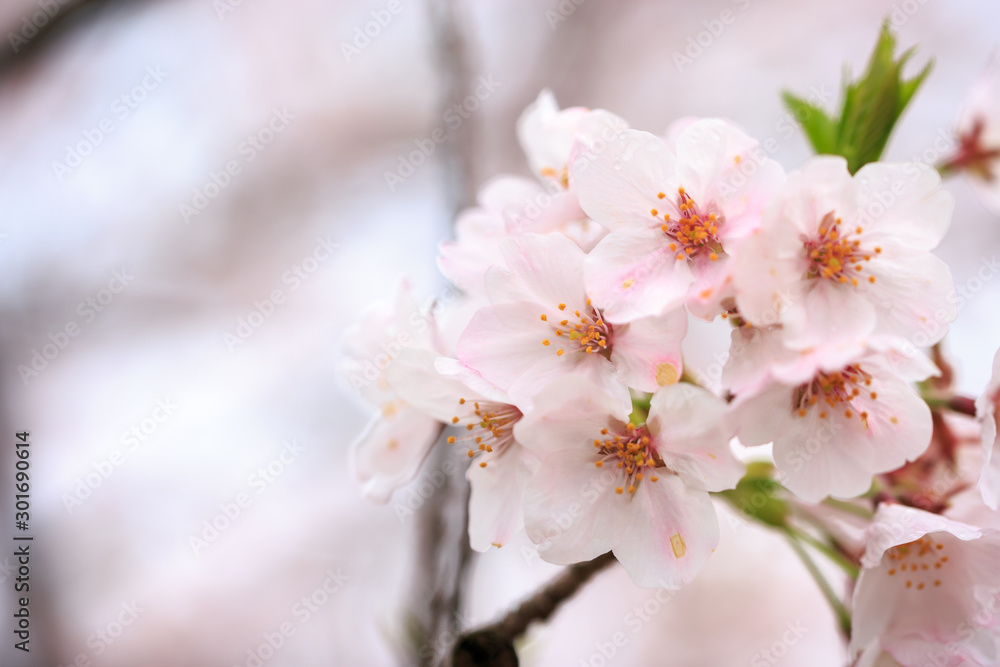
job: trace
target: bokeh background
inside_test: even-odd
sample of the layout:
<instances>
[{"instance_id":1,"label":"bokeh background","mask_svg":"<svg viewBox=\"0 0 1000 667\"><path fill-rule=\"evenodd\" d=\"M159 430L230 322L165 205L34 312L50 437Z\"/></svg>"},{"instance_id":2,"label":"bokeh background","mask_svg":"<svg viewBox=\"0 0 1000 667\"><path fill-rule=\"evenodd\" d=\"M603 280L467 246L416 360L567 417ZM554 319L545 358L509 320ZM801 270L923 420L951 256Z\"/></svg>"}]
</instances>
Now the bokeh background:
<instances>
[{"instance_id":1,"label":"bokeh background","mask_svg":"<svg viewBox=\"0 0 1000 667\"><path fill-rule=\"evenodd\" d=\"M845 65L862 70L883 18L891 15L902 46L919 46L913 68L933 56L936 67L898 128L886 157L935 160L934 141L950 135L960 103L1000 41L1000 5L984 0L689 0L477 0L473 1L167 0L132 1L2 0L0 14L0 422L11 445L14 431L31 431L32 454L31 654L12 650L13 548L0 547L2 665L159 667L255 665L299 667L411 665L405 612L422 575L415 555L416 521L398 511L411 489L386 506L365 501L348 468L348 447L370 416L338 373L339 337L364 307L389 297L400 275L407 274L423 299L444 287L434 267L435 245L449 234L455 203L496 172L528 173L513 130L517 115L547 86L564 106L607 107L639 128L659 132L684 115L728 116L757 138L778 140L776 159L791 170L810 154L799 132L789 133L779 94L786 87L833 107ZM530 632L520 652L524 666L840 665L846 660L830 614L808 576L780 539L727 514L720 547L699 580L669 601L633 587L621 570L606 571L548 624ZM939 251L959 284L976 288L945 342L966 394L981 392L1000 336L1000 280L975 282L976 271L1000 249L1000 225L961 180L949 184L957 200L952 230ZM494 618L559 570L531 557L523 538L475 560L458 626L468 628ZM437 127L456 71L473 83L483 76L497 84L446 147L391 191L384 176ZM697 326L689 338L688 363L707 368L728 339L725 327ZM11 533L13 457L5 444L0 471L0 535ZM237 329L275 289L284 296L244 341ZM353 40L392 4L397 10L367 43ZM337 590L305 613L300 601L321 589L330 576ZM295 630L273 653L259 649L284 623ZM442 45L441 15L449 15L462 47ZM231 513L228 527L206 540L205 523ZM608 656L608 641L618 631L627 639ZM461 145L462 161L444 159Z\"/></svg>"}]
</instances>

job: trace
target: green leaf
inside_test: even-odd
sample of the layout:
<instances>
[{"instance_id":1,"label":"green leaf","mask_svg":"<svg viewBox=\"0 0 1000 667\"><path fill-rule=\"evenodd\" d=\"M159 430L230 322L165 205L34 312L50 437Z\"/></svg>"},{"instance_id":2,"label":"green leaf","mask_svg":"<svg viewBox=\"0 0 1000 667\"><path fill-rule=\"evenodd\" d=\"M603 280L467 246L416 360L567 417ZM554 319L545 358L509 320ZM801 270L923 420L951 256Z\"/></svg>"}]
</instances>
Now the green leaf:
<instances>
[{"instance_id":1,"label":"green leaf","mask_svg":"<svg viewBox=\"0 0 1000 667\"><path fill-rule=\"evenodd\" d=\"M807 101L788 92L784 92L782 96L786 105L799 121L804 131L816 152L821 154L836 151L838 124L826 114L823 110Z\"/></svg>"},{"instance_id":2,"label":"green leaf","mask_svg":"<svg viewBox=\"0 0 1000 667\"><path fill-rule=\"evenodd\" d=\"M847 159L850 172L854 173L863 166L880 158L895 126L906 107L931 70L933 62L928 62L918 75L908 80L902 79L903 68L914 52L912 48L895 59L896 40L886 19L864 75L853 83L845 76L842 106L835 119L814 105L788 92L783 93L784 103L800 122L814 150L819 154L839 155Z\"/></svg>"},{"instance_id":3,"label":"green leaf","mask_svg":"<svg viewBox=\"0 0 1000 667\"><path fill-rule=\"evenodd\" d=\"M773 478L774 467L767 463L752 463L747 466L747 472L734 489L723 491L718 494L724 498L735 508L742 512L746 517L777 528L787 528L790 511L788 504L781 496L784 492L784 487Z\"/></svg>"}]
</instances>

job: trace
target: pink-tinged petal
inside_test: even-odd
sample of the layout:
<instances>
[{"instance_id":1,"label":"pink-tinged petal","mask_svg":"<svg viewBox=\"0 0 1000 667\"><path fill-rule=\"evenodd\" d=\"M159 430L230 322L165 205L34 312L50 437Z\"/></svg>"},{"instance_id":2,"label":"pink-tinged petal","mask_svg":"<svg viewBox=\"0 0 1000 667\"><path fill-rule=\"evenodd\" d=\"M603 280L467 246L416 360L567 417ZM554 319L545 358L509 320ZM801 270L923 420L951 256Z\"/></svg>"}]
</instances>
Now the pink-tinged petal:
<instances>
[{"instance_id":1,"label":"pink-tinged petal","mask_svg":"<svg viewBox=\"0 0 1000 667\"><path fill-rule=\"evenodd\" d=\"M485 296L485 272L491 266L503 262L503 257L498 244L495 239L485 238L474 242L465 243L457 242L445 242L440 245L437 258L437 265L442 274L463 291L478 296Z\"/></svg>"},{"instance_id":2,"label":"pink-tinged petal","mask_svg":"<svg viewBox=\"0 0 1000 667\"><path fill-rule=\"evenodd\" d=\"M788 330L786 343L793 348L806 349L832 342L850 342L861 339L874 332L876 325L876 310L872 303L852 286L833 282L826 279L816 278L800 302L793 301L784 319Z\"/></svg>"},{"instance_id":3,"label":"pink-tinged petal","mask_svg":"<svg viewBox=\"0 0 1000 667\"><path fill-rule=\"evenodd\" d=\"M515 439L526 448L541 456L558 453L563 450L582 450L593 458L593 440L601 436L601 429L608 429L616 433L624 433L631 407L622 406L621 402L607 395L600 387L580 378L567 376L550 385L540 394L532 411L526 414L514 427Z\"/></svg>"},{"instance_id":4,"label":"pink-tinged petal","mask_svg":"<svg viewBox=\"0 0 1000 667\"><path fill-rule=\"evenodd\" d=\"M441 430L441 424L436 420L397 401L381 415L372 420L364 432L356 439L351 448L351 465L355 474L364 484L364 495L381 502L386 502L394 491L405 485L415 477Z\"/></svg>"},{"instance_id":5,"label":"pink-tinged petal","mask_svg":"<svg viewBox=\"0 0 1000 667\"><path fill-rule=\"evenodd\" d=\"M686 303L688 311L696 317L710 321L719 315L728 311L735 295L735 287L732 280L732 263L728 257L721 256L713 262L709 256L701 254L691 262L691 269L695 279L689 287Z\"/></svg>"},{"instance_id":6,"label":"pink-tinged petal","mask_svg":"<svg viewBox=\"0 0 1000 667\"><path fill-rule=\"evenodd\" d=\"M795 361L797 353L784 345L781 327L738 326L732 329L728 357L722 375L723 386L736 395L751 391L770 378L775 368ZM814 369L810 369L803 380L814 375Z\"/></svg>"},{"instance_id":7,"label":"pink-tinged petal","mask_svg":"<svg viewBox=\"0 0 1000 667\"><path fill-rule=\"evenodd\" d=\"M669 469L674 471L691 488L714 492L735 487L746 468L736 460L729 443L733 435L727 424L725 402L704 389L685 383L661 388L652 396L648 423L656 451Z\"/></svg>"},{"instance_id":8,"label":"pink-tinged petal","mask_svg":"<svg viewBox=\"0 0 1000 667\"><path fill-rule=\"evenodd\" d=\"M410 283L404 280L399 283L391 305L382 303L373 305L362 313L357 323L345 332L341 342L344 360L342 366L342 373L369 404L378 406L394 396L384 376L384 372L398 352L405 348L418 349L433 349L436 330L433 319L422 312L413 294Z\"/></svg>"},{"instance_id":9,"label":"pink-tinged petal","mask_svg":"<svg viewBox=\"0 0 1000 667\"><path fill-rule=\"evenodd\" d=\"M754 390L740 395L730 404L727 423L736 433L741 443L746 446L756 446L771 443L781 434L793 428L801 428L801 423L797 423L793 416L793 406L794 388L773 382L768 382Z\"/></svg>"},{"instance_id":10,"label":"pink-tinged petal","mask_svg":"<svg viewBox=\"0 0 1000 667\"><path fill-rule=\"evenodd\" d=\"M957 318L957 310L954 301L954 284L949 267L932 254L922 254L903 259L892 261L887 258L870 268L877 281L866 286L867 298L874 303L878 313L877 332L905 337L918 347L928 347L940 341L948 331L949 325Z\"/></svg>"},{"instance_id":11,"label":"pink-tinged petal","mask_svg":"<svg viewBox=\"0 0 1000 667\"><path fill-rule=\"evenodd\" d=\"M653 392L662 387L676 383L683 372L681 343L687 330L687 314L681 309L663 315L637 319L627 324L614 326L611 361L618 370L621 380L630 387L639 391Z\"/></svg>"},{"instance_id":12,"label":"pink-tinged petal","mask_svg":"<svg viewBox=\"0 0 1000 667\"><path fill-rule=\"evenodd\" d=\"M629 502L627 523L614 547L614 553L636 585L643 587L658 587L676 590L694 579L710 556L719 539L719 527L714 507L708 493L687 487L679 477L667 474L661 477L655 482L644 480Z\"/></svg>"},{"instance_id":13,"label":"pink-tinged petal","mask_svg":"<svg viewBox=\"0 0 1000 667\"><path fill-rule=\"evenodd\" d=\"M884 336L876 335L867 339L866 346L870 353L876 355L871 357L882 368L901 379L911 383L920 382L930 377L940 376L941 372L931 359L909 342L894 336Z\"/></svg>"},{"instance_id":14,"label":"pink-tinged petal","mask_svg":"<svg viewBox=\"0 0 1000 667\"><path fill-rule=\"evenodd\" d=\"M852 612L853 618L850 653L854 654L867 646L877 645L881 651L880 638L891 623L893 614L898 607L904 591L897 582L882 571L873 572L867 569L861 572L852 602Z\"/></svg>"},{"instance_id":15,"label":"pink-tinged petal","mask_svg":"<svg viewBox=\"0 0 1000 667\"><path fill-rule=\"evenodd\" d=\"M675 158L661 139L651 134L635 130L624 130L619 136L608 141L604 150L595 156L585 155L571 158L570 181L572 190L578 194L581 207L591 218L611 230L621 227L646 228L659 223L650 210L655 209L661 214L669 213L676 219L677 212L670 196L660 200L657 194L662 193L673 195L678 187L675 174Z\"/></svg>"},{"instance_id":16,"label":"pink-tinged petal","mask_svg":"<svg viewBox=\"0 0 1000 667\"><path fill-rule=\"evenodd\" d=\"M997 641L990 633L979 631L973 633L973 639L962 644L954 642L944 642L929 640L919 637L892 637L885 640L887 654L891 653L890 662L883 663L892 667L899 665L933 665L933 667L992 667L998 664Z\"/></svg>"},{"instance_id":17,"label":"pink-tinged petal","mask_svg":"<svg viewBox=\"0 0 1000 667\"><path fill-rule=\"evenodd\" d=\"M941 515L894 503L884 503L879 505L875 520L869 530L867 545L862 560L863 568L874 568L883 562L883 557L886 551L893 547L910 543L930 533L946 532L963 541L977 540L982 537L983 531L979 528Z\"/></svg>"},{"instance_id":18,"label":"pink-tinged petal","mask_svg":"<svg viewBox=\"0 0 1000 667\"><path fill-rule=\"evenodd\" d=\"M913 253L926 252L936 247L948 230L954 204L952 195L941 188L941 179L936 169L920 163L893 163L875 162L864 166L856 173L858 217L851 222L864 227L866 243L898 248L898 252Z\"/></svg>"},{"instance_id":19,"label":"pink-tinged petal","mask_svg":"<svg viewBox=\"0 0 1000 667\"><path fill-rule=\"evenodd\" d=\"M610 468L599 469L594 466L592 450L580 446L579 450L566 450L543 458L540 466L526 486L524 497L525 529L528 536L538 547L539 555L546 561L557 564L569 564L592 559L608 551L617 543L624 528L629 507L629 498L613 492L620 476Z\"/></svg>"},{"instance_id":20,"label":"pink-tinged petal","mask_svg":"<svg viewBox=\"0 0 1000 667\"><path fill-rule=\"evenodd\" d=\"M500 221L506 223L520 215L526 205L534 201L544 192L537 181L517 176L507 175L501 175L490 180L481 188L477 195L477 201L482 209L499 214ZM500 233L504 232L504 226L498 228L490 227Z\"/></svg>"},{"instance_id":21,"label":"pink-tinged petal","mask_svg":"<svg viewBox=\"0 0 1000 667\"><path fill-rule=\"evenodd\" d=\"M740 316L755 326L762 327L780 324L786 311L804 298L807 283L802 279L808 269L801 244L798 240L798 232L786 221L775 222L772 230L760 231L745 239L739 247L731 261L736 303Z\"/></svg>"},{"instance_id":22,"label":"pink-tinged petal","mask_svg":"<svg viewBox=\"0 0 1000 667\"><path fill-rule=\"evenodd\" d=\"M627 322L643 317L661 314L682 304L693 279L686 259L676 260L676 253L669 248L670 239L658 229L633 229L613 232L604 238L588 255L585 261L587 294L602 308L605 319L612 323Z\"/></svg>"},{"instance_id":23,"label":"pink-tinged petal","mask_svg":"<svg viewBox=\"0 0 1000 667\"><path fill-rule=\"evenodd\" d=\"M848 172L846 159L836 156L822 155L810 158L801 169L789 175L787 183L775 204L775 212L768 211L768 217L779 215L791 223L800 234L813 238L826 214L833 213L846 219L856 211L857 201L857 185Z\"/></svg>"},{"instance_id":24,"label":"pink-tinged petal","mask_svg":"<svg viewBox=\"0 0 1000 667\"><path fill-rule=\"evenodd\" d=\"M512 275L520 280L537 302L553 309L563 303L574 309L583 308L586 299L583 272L585 254L573 241L559 234L546 235L526 234L515 240L505 241L502 246L507 268ZM491 292L491 300L497 303L496 294ZM550 316L557 314L553 311Z\"/></svg>"},{"instance_id":25,"label":"pink-tinged petal","mask_svg":"<svg viewBox=\"0 0 1000 667\"><path fill-rule=\"evenodd\" d=\"M600 354L587 354L580 351L560 357L553 353L531 366L519 380L512 384L508 393L515 404L527 403L529 407L536 400L539 393L556 381L570 376L579 382L587 382L600 388L600 391L616 402L618 410L628 411L631 407L631 397L627 387L622 381L615 366Z\"/></svg>"},{"instance_id":26,"label":"pink-tinged petal","mask_svg":"<svg viewBox=\"0 0 1000 667\"><path fill-rule=\"evenodd\" d=\"M499 455L487 459L485 468L474 462L466 472L470 483L469 512L469 534L471 547L477 551L486 551L492 546L501 547L524 528L522 501L523 491L528 475L527 467L520 460L520 447L515 444Z\"/></svg>"},{"instance_id":27,"label":"pink-tinged petal","mask_svg":"<svg viewBox=\"0 0 1000 667\"><path fill-rule=\"evenodd\" d=\"M436 371L445 376L454 378L459 381L473 393L495 403L511 403L505 393L493 383L485 379L477 372L457 360L444 357L437 357L434 364Z\"/></svg>"},{"instance_id":28,"label":"pink-tinged petal","mask_svg":"<svg viewBox=\"0 0 1000 667\"><path fill-rule=\"evenodd\" d=\"M670 123L664 135L665 140L669 148L676 153L677 141L684 131L694 124L702 119L696 116L688 116L679 118Z\"/></svg>"},{"instance_id":29,"label":"pink-tinged petal","mask_svg":"<svg viewBox=\"0 0 1000 667\"><path fill-rule=\"evenodd\" d=\"M533 103L526 108L519 118L516 127L518 139L531 167L533 172L540 177L553 178L565 167L574 142L576 122L588 113L587 109L579 107L560 110L554 94L548 89L543 89Z\"/></svg>"},{"instance_id":30,"label":"pink-tinged petal","mask_svg":"<svg viewBox=\"0 0 1000 667\"><path fill-rule=\"evenodd\" d=\"M910 386L890 375L874 375L870 389L878 394L876 401L861 395L849 404L826 405L821 398L819 404L808 409L804 416L795 416L785 432L774 434L774 460L786 486L804 500L815 503L828 495L844 498L854 497L870 490L872 475L895 469L923 453L930 443L932 426L929 408Z\"/></svg>"},{"instance_id":31,"label":"pink-tinged petal","mask_svg":"<svg viewBox=\"0 0 1000 667\"><path fill-rule=\"evenodd\" d=\"M586 159L603 151L605 143L619 136L629 127L626 121L615 114L603 109L595 109L577 119L575 131L575 143L570 153L569 160L582 158Z\"/></svg>"},{"instance_id":32,"label":"pink-tinged petal","mask_svg":"<svg viewBox=\"0 0 1000 667\"><path fill-rule=\"evenodd\" d=\"M545 358L556 356L551 346L544 346L542 341L550 335L549 328L540 320L539 305L528 302L512 302L499 304L482 308L476 312L457 343L458 360L475 370L502 389L508 390L531 366Z\"/></svg>"},{"instance_id":33,"label":"pink-tinged petal","mask_svg":"<svg viewBox=\"0 0 1000 667\"><path fill-rule=\"evenodd\" d=\"M413 408L442 423L449 424L456 415L463 421L467 421L473 414L474 401L486 398L474 391L459 379L441 374L434 365L439 357L436 353L428 351L406 350L395 360L386 373L388 381L399 397ZM460 403L460 399L466 399L465 404Z\"/></svg>"},{"instance_id":34,"label":"pink-tinged petal","mask_svg":"<svg viewBox=\"0 0 1000 667\"><path fill-rule=\"evenodd\" d=\"M903 667L890 655L884 652L880 643L876 639L866 646L852 667ZM852 647L855 643L852 639ZM854 648L851 653L858 649Z\"/></svg>"},{"instance_id":35,"label":"pink-tinged petal","mask_svg":"<svg viewBox=\"0 0 1000 667\"><path fill-rule=\"evenodd\" d=\"M920 664L930 648L947 648L946 654L967 656L973 664L988 665L996 658L997 636L980 621L983 601L979 592L995 589L1000 580L996 564L1000 559L1000 532L985 530L917 509L883 502L868 533L868 541L862 563L864 567L854 595L854 649L876 641L903 664Z\"/></svg>"},{"instance_id":36,"label":"pink-tinged petal","mask_svg":"<svg viewBox=\"0 0 1000 667\"><path fill-rule=\"evenodd\" d=\"M459 341L457 351L459 360L505 391L513 404L527 408L541 391L552 382L566 375L575 375L581 379L587 379L601 387L623 405L631 405L627 388L621 381L613 364L600 354L588 354L576 342L554 335L551 323L540 320L539 305L527 302L497 304L481 309L474 316Z\"/></svg>"},{"instance_id":37,"label":"pink-tinged petal","mask_svg":"<svg viewBox=\"0 0 1000 667\"><path fill-rule=\"evenodd\" d=\"M784 171L777 162L765 156L760 144L732 123L719 119L703 119L690 125L677 139L678 180L696 202L713 203L724 214L724 222L720 227L719 235L724 241L744 238L758 226L762 212L785 181Z\"/></svg>"}]
</instances>

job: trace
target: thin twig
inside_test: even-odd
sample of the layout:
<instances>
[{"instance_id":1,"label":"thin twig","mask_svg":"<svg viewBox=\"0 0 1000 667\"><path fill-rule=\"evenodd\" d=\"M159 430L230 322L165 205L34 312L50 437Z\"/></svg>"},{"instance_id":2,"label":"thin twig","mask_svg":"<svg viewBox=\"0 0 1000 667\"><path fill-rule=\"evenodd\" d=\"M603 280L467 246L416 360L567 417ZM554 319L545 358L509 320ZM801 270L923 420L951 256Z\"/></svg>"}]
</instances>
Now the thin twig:
<instances>
[{"instance_id":1,"label":"thin twig","mask_svg":"<svg viewBox=\"0 0 1000 667\"><path fill-rule=\"evenodd\" d=\"M851 616L842 602L815 563L801 544L793 532L788 531L787 536L789 543L815 581L837 617L841 629L846 637L851 637Z\"/></svg>"},{"instance_id":2,"label":"thin twig","mask_svg":"<svg viewBox=\"0 0 1000 667\"><path fill-rule=\"evenodd\" d=\"M497 622L466 634L459 638L452 655L452 667L510 667L519 664L512 645L533 623L546 621L565 602L571 598L591 578L617 559L609 552L592 560L570 566L542 589L523 602L519 606Z\"/></svg>"}]
</instances>

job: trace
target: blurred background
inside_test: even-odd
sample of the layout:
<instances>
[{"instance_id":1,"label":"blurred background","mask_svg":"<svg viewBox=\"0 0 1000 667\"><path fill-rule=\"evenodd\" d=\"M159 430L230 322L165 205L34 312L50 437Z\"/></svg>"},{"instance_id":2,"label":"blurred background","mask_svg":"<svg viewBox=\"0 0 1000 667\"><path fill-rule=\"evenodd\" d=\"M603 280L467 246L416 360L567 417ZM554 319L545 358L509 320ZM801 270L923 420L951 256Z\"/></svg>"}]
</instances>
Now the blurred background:
<instances>
[{"instance_id":1,"label":"blurred background","mask_svg":"<svg viewBox=\"0 0 1000 667\"><path fill-rule=\"evenodd\" d=\"M933 56L936 67L899 125L886 157L937 161L935 141L950 137L958 107L1000 40L1000 5L982 0L721 0L660 2L629 0L326 1L314 0L2 0L0 14L0 422L12 446L15 431L30 431L32 459L31 653L13 650L13 547L0 547L4 627L0 664L13 666L388 666L416 664L406 613L425 573L416 565L416 519L398 512L413 488L383 506L365 500L348 467L348 448L371 415L338 373L339 336L368 304L388 298L403 273L424 299L443 289L434 264L437 243L449 234L455 206L497 172L529 173L513 129L518 114L547 86L564 106L608 107L638 128L659 132L683 115L727 116L758 138L778 141L777 159L790 170L810 154L780 103L785 88L833 108L845 64L862 71L884 17L891 16L902 47L919 46L913 69ZM721 545L700 579L671 599L634 588L620 569L605 571L546 626L531 630L520 653L524 666L844 665L845 657L832 616L806 572L779 538L726 514ZM966 394L981 393L1000 337L1000 282L976 277L1000 246L1000 221L980 206L967 183L956 180L953 229L938 253L971 294L945 342ZM531 556L523 538L474 560L457 628L471 628L495 618L559 571ZM449 94L484 77L491 91L454 133L442 117ZM694 326L687 353L691 365L707 369L728 340L726 327ZM391 187L385 177L438 127L449 133L441 151ZM2 455L0 521L13 520L13 455Z\"/></svg>"}]
</instances>

